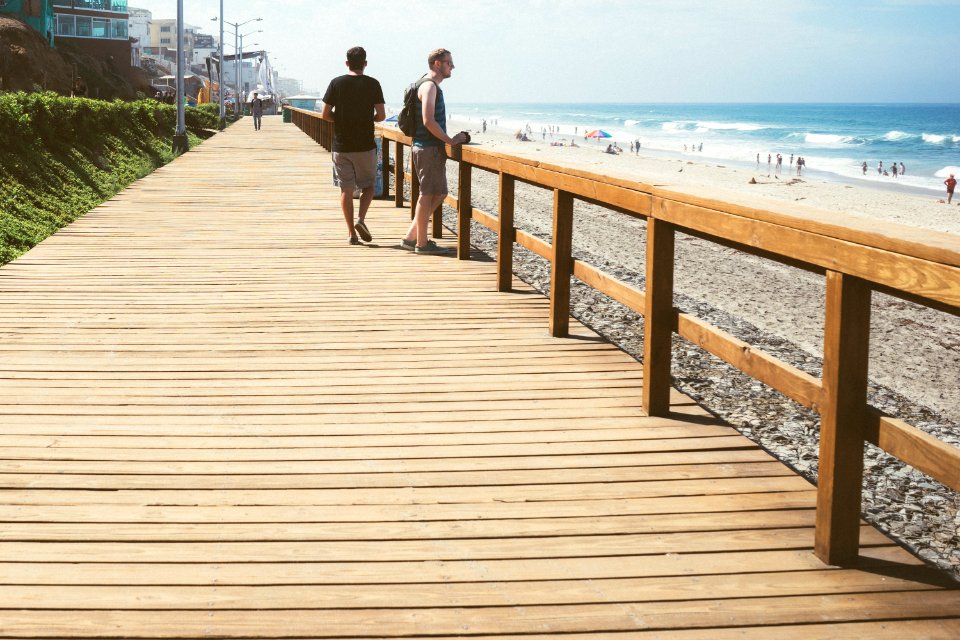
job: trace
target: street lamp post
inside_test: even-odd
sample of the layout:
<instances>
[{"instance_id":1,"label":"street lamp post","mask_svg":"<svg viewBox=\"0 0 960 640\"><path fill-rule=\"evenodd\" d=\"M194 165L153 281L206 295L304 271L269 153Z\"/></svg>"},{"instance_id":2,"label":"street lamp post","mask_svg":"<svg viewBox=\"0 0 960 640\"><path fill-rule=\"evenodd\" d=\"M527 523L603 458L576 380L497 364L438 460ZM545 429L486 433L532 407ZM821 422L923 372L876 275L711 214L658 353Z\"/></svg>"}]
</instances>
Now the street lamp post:
<instances>
[{"instance_id":1,"label":"street lamp post","mask_svg":"<svg viewBox=\"0 0 960 640\"><path fill-rule=\"evenodd\" d=\"M223 20L223 1L221 0L221 9L220 13L221 29L221 72L222 74L223 62L222 52L223 44L223 34L224 24L232 26L232 32L235 37L234 52L235 50L235 62L234 66L235 72L235 118L239 116L239 98L241 81L240 76L242 68L242 63L238 41L242 37L239 33L239 28L251 22L262 21L262 18L256 18L238 23L234 23Z\"/></svg>"},{"instance_id":2,"label":"street lamp post","mask_svg":"<svg viewBox=\"0 0 960 640\"><path fill-rule=\"evenodd\" d=\"M176 128L172 143L174 153L182 153L190 150L185 128L184 98L185 94L184 71L185 60L184 43L183 0L178 0L177 5L177 119Z\"/></svg>"},{"instance_id":3,"label":"street lamp post","mask_svg":"<svg viewBox=\"0 0 960 640\"><path fill-rule=\"evenodd\" d=\"M246 36L252 35L256 33L262 33L262 30L256 30L258 31L247 32L249 33L239 35L239 59L241 79L238 84L242 87L243 60L243 52L244 48L243 43L243 38ZM256 42L255 44L251 46L257 46Z\"/></svg>"},{"instance_id":4,"label":"street lamp post","mask_svg":"<svg viewBox=\"0 0 960 640\"><path fill-rule=\"evenodd\" d=\"M219 88L219 126L221 130L225 128L226 123L225 114L224 86L223 81L224 53L224 45L223 41L224 35L223 10L223 0L220 0L220 9L219 14L220 18L219 49L218 84Z\"/></svg>"}]
</instances>

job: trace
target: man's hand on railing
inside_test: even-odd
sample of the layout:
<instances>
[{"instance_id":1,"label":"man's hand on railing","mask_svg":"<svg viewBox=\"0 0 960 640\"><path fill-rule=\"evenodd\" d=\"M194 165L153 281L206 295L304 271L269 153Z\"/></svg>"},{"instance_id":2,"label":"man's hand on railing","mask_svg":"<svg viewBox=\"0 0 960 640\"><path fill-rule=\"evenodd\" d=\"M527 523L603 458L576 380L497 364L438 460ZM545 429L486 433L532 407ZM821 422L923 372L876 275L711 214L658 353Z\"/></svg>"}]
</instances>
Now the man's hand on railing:
<instances>
[{"instance_id":1,"label":"man's hand on railing","mask_svg":"<svg viewBox=\"0 0 960 640\"><path fill-rule=\"evenodd\" d=\"M452 137L451 142L452 145L460 145L469 142L469 135L465 132L461 132Z\"/></svg>"}]
</instances>

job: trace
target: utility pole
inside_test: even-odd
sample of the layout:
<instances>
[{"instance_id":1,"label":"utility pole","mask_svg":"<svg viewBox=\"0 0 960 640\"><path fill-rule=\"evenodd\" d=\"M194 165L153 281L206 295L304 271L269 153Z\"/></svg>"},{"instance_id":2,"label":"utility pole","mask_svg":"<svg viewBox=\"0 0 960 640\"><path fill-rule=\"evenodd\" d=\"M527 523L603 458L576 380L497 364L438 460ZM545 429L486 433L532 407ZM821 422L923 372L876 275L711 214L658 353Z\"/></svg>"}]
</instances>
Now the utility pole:
<instances>
[{"instance_id":1,"label":"utility pole","mask_svg":"<svg viewBox=\"0 0 960 640\"><path fill-rule=\"evenodd\" d=\"M184 33L183 0L178 0L177 5L177 94L176 98L177 104L177 122L172 144L173 152L179 154L189 150L189 145L185 127L185 117L184 108L185 94L184 71L185 62L184 39Z\"/></svg>"},{"instance_id":2,"label":"utility pole","mask_svg":"<svg viewBox=\"0 0 960 640\"><path fill-rule=\"evenodd\" d=\"M225 87L223 81L224 57L224 33L223 10L223 0L220 0L220 10L219 56L218 78L219 92L219 127L222 131L226 126L225 113L225 104L224 93Z\"/></svg>"}]
</instances>

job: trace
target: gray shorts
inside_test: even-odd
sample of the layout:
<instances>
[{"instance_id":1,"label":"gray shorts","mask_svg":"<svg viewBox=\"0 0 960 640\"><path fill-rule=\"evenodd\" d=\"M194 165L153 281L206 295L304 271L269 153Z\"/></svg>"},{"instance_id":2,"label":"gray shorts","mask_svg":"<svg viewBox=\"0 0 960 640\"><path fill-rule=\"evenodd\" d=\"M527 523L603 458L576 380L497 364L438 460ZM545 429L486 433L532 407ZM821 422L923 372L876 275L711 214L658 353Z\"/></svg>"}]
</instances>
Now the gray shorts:
<instances>
[{"instance_id":1,"label":"gray shorts","mask_svg":"<svg viewBox=\"0 0 960 640\"><path fill-rule=\"evenodd\" d=\"M418 177L420 193L424 195L448 195L447 179L445 166L446 162L446 152L444 146L431 146L429 147L413 147L412 158L414 169Z\"/></svg>"},{"instance_id":2,"label":"gray shorts","mask_svg":"<svg viewBox=\"0 0 960 640\"><path fill-rule=\"evenodd\" d=\"M343 191L349 191L357 188L364 189L373 187L375 183L376 171L376 149L360 152L333 152L334 171L336 183Z\"/></svg>"}]
</instances>

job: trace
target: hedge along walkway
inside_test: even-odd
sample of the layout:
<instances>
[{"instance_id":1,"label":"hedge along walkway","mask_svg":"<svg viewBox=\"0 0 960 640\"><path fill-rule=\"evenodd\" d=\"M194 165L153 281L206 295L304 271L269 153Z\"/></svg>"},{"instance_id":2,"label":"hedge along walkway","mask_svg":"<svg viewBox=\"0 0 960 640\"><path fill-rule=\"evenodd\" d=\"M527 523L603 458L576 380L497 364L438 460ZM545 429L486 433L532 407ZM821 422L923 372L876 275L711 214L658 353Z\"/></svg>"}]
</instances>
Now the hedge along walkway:
<instances>
[{"instance_id":1,"label":"hedge along walkway","mask_svg":"<svg viewBox=\"0 0 960 640\"><path fill-rule=\"evenodd\" d=\"M245 120L128 189L0 271L0 635L8 637L308 637L477 636L663 638L959 637L960 595L945 579L865 525L862 569L827 568L812 555L814 488L744 438L676 393L674 419L648 419L640 413L641 366L578 324L569 340L547 337L548 302L517 281L517 294L495 294L493 263L411 254L395 247L408 217L390 203L376 202L369 219L376 246L347 247L327 153L292 126L267 117L259 134Z\"/></svg>"}]
</instances>

